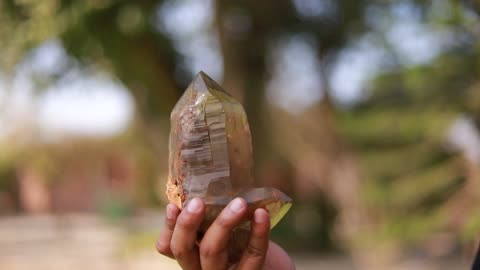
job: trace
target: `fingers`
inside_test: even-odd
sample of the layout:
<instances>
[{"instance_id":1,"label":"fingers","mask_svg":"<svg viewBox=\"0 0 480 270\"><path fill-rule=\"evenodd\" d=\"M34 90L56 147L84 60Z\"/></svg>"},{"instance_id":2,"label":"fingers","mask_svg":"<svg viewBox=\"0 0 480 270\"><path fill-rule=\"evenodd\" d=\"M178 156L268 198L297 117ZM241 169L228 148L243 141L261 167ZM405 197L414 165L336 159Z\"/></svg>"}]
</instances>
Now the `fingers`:
<instances>
[{"instance_id":1,"label":"fingers","mask_svg":"<svg viewBox=\"0 0 480 270\"><path fill-rule=\"evenodd\" d=\"M173 233L177 218L180 212L177 206L173 204L169 204L166 208L165 228L161 232L156 244L156 248L158 252L173 259L173 254L170 248L170 245L172 238Z\"/></svg>"},{"instance_id":2,"label":"fingers","mask_svg":"<svg viewBox=\"0 0 480 270\"><path fill-rule=\"evenodd\" d=\"M179 215L175 226L170 244L170 248L177 261L184 270L194 270L201 269L199 259L198 250L196 246L197 231L202 221L205 211L205 206L202 200L198 198L194 198L189 203L185 209Z\"/></svg>"},{"instance_id":3,"label":"fingers","mask_svg":"<svg viewBox=\"0 0 480 270\"><path fill-rule=\"evenodd\" d=\"M228 259L227 246L233 229L240 224L247 211L247 206L245 201L240 198L233 200L220 214L205 234L200 245L200 255L196 242L198 229L203 219L205 212L205 205L201 199L194 198L182 212L174 205L170 203L167 207L165 223L166 227L161 233L157 242L157 250L162 254L176 259L182 268L186 270L209 269L225 269ZM265 262L265 258L268 248L269 239L270 221L268 213L263 209L257 209L254 214L248 246L243 255L236 269L243 270L257 269L261 270Z\"/></svg>"},{"instance_id":4,"label":"fingers","mask_svg":"<svg viewBox=\"0 0 480 270\"><path fill-rule=\"evenodd\" d=\"M200 253L202 269L207 269L211 270L220 269L224 269L228 262L228 258L227 245L233 229L239 224L246 213L247 209L247 204L242 198L236 198L223 210L210 227L205 234L200 245Z\"/></svg>"},{"instance_id":5,"label":"fingers","mask_svg":"<svg viewBox=\"0 0 480 270\"><path fill-rule=\"evenodd\" d=\"M270 220L269 216L266 210L260 208L254 211L254 218L252 223L251 234L247 248L244 253L238 265L237 270L258 270L262 269L265 259L266 254L268 249L269 242Z\"/></svg>"},{"instance_id":6,"label":"fingers","mask_svg":"<svg viewBox=\"0 0 480 270\"><path fill-rule=\"evenodd\" d=\"M270 241L265 261L264 268L265 269L278 269L291 270L295 270L295 266L292 260L286 252L278 245L271 241Z\"/></svg>"}]
</instances>

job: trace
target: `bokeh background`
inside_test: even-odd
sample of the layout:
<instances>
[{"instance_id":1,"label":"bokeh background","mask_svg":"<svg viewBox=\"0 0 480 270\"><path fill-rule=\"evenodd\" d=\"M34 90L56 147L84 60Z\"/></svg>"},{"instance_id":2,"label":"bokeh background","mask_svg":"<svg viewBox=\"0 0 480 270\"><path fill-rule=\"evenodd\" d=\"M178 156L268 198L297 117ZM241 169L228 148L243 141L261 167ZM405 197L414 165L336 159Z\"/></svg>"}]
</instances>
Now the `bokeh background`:
<instances>
[{"instance_id":1,"label":"bokeh background","mask_svg":"<svg viewBox=\"0 0 480 270\"><path fill-rule=\"evenodd\" d=\"M177 269L174 262L156 254L154 248L155 239L163 225L164 187L167 174L169 113L196 73L203 69L245 106L253 136L256 178L259 185L275 186L294 198L294 208L271 234L294 258L299 269L468 269L473 258L480 229L480 16L480 1L294 0L259 1L185 0L150 0L128 1L98 0L2 0L0 4L0 269Z\"/></svg>"}]
</instances>

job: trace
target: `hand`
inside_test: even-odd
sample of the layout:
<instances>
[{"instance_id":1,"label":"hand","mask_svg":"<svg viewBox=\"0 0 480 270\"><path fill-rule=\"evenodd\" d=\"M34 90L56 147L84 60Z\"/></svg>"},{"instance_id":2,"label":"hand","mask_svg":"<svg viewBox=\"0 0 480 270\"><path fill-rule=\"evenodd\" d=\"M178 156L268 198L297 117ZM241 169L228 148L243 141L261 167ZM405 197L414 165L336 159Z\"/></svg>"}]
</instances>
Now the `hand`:
<instances>
[{"instance_id":1,"label":"hand","mask_svg":"<svg viewBox=\"0 0 480 270\"><path fill-rule=\"evenodd\" d=\"M224 270L228 269L228 261L227 244L232 230L241 222L247 211L247 204L242 198L235 198L219 215L207 231L199 244L196 243L197 237L197 231L205 214L205 206L202 200L194 197L182 212L173 204L168 205L166 211L166 227L161 233L157 243L157 249L161 254L175 259L184 270L213 270L217 269ZM248 246L234 270L268 270L272 269L285 270L291 270L295 268L289 256L277 245L269 240L269 216L265 209L257 209L254 213Z\"/></svg>"}]
</instances>

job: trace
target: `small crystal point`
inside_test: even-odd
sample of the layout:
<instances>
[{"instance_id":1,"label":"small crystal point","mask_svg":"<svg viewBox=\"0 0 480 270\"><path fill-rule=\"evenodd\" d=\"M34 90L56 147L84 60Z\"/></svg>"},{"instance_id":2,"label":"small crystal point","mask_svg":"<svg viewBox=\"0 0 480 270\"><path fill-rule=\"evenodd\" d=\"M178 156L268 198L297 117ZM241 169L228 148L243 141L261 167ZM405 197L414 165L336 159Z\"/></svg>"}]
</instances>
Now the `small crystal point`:
<instances>
[{"instance_id":1,"label":"small crystal point","mask_svg":"<svg viewBox=\"0 0 480 270\"><path fill-rule=\"evenodd\" d=\"M196 91L200 91L204 90L208 91L209 90L213 92L212 94L215 94L215 92L221 92L226 95L230 96L220 85L205 73L201 70L196 76L194 79L194 83L196 88L199 89Z\"/></svg>"},{"instance_id":2,"label":"small crystal point","mask_svg":"<svg viewBox=\"0 0 480 270\"><path fill-rule=\"evenodd\" d=\"M252 214L255 209L260 208L265 208L270 214L271 220L270 224L271 228L277 225L278 223L290 209L292 205L291 200L289 197L280 191L274 188L268 187L264 188L256 188L250 189L240 195L240 197L244 198L247 202L249 206L249 210L252 210Z\"/></svg>"},{"instance_id":3,"label":"small crystal point","mask_svg":"<svg viewBox=\"0 0 480 270\"><path fill-rule=\"evenodd\" d=\"M226 205L236 197L242 197L248 202L249 216L253 215L253 211L258 208L265 208L270 214L272 227L276 225L289 209L291 205L291 200L288 196L273 188L253 188L253 182L252 169L253 165L252 148L250 131L246 115L242 105L231 96L217 83L206 74L201 71L194 79L175 106L171 114L171 126L169 152L169 174L166 193L169 201L182 208L194 197L200 197L205 201L207 208L206 216L200 231L204 232ZM248 230L248 222L244 222L240 227Z\"/></svg>"}]
</instances>

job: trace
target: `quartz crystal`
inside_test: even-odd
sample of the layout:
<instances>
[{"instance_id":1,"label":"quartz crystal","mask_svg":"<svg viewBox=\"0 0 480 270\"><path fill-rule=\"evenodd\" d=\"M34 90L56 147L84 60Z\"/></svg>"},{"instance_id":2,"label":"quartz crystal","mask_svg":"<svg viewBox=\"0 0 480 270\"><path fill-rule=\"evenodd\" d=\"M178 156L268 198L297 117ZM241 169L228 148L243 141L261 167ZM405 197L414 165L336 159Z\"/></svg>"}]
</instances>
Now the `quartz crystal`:
<instances>
[{"instance_id":1,"label":"quartz crystal","mask_svg":"<svg viewBox=\"0 0 480 270\"><path fill-rule=\"evenodd\" d=\"M291 199L281 192L273 188L254 188L252 172L253 161L250 130L244 109L240 104L212 79L201 71L189 86L174 108L171 114L171 122L169 168L169 175L167 185L167 196L170 202L174 203L181 209L194 197L201 197L206 203L206 217L200 229L200 234L205 231L224 207L235 197L243 197L248 204L248 218L252 215L254 210L258 208L264 208L269 212L271 219L271 227L275 226L291 207ZM239 228L248 230L249 224L248 219Z\"/></svg>"}]
</instances>

